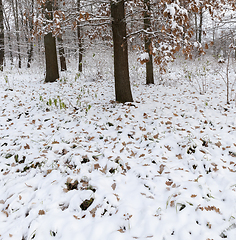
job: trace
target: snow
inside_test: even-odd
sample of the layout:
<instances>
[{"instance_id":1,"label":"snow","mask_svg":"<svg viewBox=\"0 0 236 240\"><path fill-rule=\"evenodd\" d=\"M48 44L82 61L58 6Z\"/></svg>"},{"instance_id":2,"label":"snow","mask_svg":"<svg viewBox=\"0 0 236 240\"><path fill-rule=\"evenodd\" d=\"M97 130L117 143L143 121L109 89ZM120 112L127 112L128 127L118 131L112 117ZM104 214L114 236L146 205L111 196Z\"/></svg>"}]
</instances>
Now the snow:
<instances>
[{"instance_id":1,"label":"snow","mask_svg":"<svg viewBox=\"0 0 236 240\"><path fill-rule=\"evenodd\" d=\"M5 69L1 76L0 100L0 147L0 239L5 240L33 239L38 240L52 239L89 240L143 239L179 240L220 239L224 237L234 240L236 232L236 184L235 180L236 162L236 109L233 100L230 105L226 105L225 85L221 78L214 74L207 75L207 94L201 95L185 75L184 67L186 63L189 71L194 71L191 64L183 62L179 60L169 66L169 72L164 76L163 85L144 85L145 66L136 65L131 66L131 83L135 101L131 104L120 104L110 100L114 99L114 83L111 76L106 80L97 78L95 73L93 77L95 81L86 81L92 72L79 77L73 69L64 74L59 82L48 84L43 83L42 69L36 67L29 70ZM86 210L82 210L81 204L90 199L92 203ZM68 108L59 107L59 100L65 104ZM53 102L57 98L57 107ZM52 101L51 107L48 100Z\"/></svg>"},{"instance_id":2,"label":"snow","mask_svg":"<svg viewBox=\"0 0 236 240\"><path fill-rule=\"evenodd\" d=\"M138 58L140 58L140 62L141 61L149 60L149 56L148 52L145 52L139 55L141 56Z\"/></svg>"}]
</instances>

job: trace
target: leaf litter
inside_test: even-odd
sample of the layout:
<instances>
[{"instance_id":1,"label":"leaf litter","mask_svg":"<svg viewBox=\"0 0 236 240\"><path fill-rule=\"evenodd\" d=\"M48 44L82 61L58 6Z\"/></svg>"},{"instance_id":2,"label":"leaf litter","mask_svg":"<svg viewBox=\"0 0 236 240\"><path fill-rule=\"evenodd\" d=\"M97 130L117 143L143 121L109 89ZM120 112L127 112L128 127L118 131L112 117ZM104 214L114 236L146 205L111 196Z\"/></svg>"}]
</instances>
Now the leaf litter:
<instances>
[{"instance_id":1,"label":"leaf litter","mask_svg":"<svg viewBox=\"0 0 236 240\"><path fill-rule=\"evenodd\" d=\"M185 82L184 78L167 86L161 85L146 86L137 81L132 81L135 102L131 104L122 104L107 100L113 99L113 80L102 80L87 82L85 77L80 81L74 82L73 71L66 73L67 82L58 82L45 85L40 80L41 75L36 69L32 72L25 71L20 74L14 71L7 73L12 86L13 91L8 91L1 80L0 97L1 101L0 130L0 240L36 239L84 239L88 240L113 239L141 239L180 240L219 239L223 238L234 239L236 232L236 185L235 181L236 161L236 110L233 104L225 106L221 97L224 93L223 85L217 78L212 81L207 95L201 95ZM58 99L65 102L66 108L59 109L46 103L50 99ZM174 71L170 77L175 78Z\"/></svg>"}]
</instances>

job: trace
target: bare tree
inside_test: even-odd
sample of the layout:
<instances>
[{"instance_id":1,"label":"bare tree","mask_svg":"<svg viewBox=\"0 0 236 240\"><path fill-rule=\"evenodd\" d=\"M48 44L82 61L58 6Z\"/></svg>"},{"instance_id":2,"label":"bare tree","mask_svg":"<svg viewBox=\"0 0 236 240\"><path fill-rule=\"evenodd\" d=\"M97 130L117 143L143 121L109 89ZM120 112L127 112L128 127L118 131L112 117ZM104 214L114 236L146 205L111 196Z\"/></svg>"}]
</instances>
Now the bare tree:
<instances>
[{"instance_id":1,"label":"bare tree","mask_svg":"<svg viewBox=\"0 0 236 240\"><path fill-rule=\"evenodd\" d=\"M27 20L29 30L28 33L29 33L28 40L28 46L27 53L28 57L27 64L27 68L30 68L33 56L33 42L31 38L33 31L33 18L34 4L34 0L31 0L29 16L28 17L28 22Z\"/></svg>"},{"instance_id":2,"label":"bare tree","mask_svg":"<svg viewBox=\"0 0 236 240\"><path fill-rule=\"evenodd\" d=\"M79 46L79 64L78 68L79 72L82 72L82 52L83 50L82 45L81 30L80 22L78 20L77 23L77 35L79 44L78 48ZM79 14L80 10L80 0L77 0L77 11Z\"/></svg>"}]
</instances>

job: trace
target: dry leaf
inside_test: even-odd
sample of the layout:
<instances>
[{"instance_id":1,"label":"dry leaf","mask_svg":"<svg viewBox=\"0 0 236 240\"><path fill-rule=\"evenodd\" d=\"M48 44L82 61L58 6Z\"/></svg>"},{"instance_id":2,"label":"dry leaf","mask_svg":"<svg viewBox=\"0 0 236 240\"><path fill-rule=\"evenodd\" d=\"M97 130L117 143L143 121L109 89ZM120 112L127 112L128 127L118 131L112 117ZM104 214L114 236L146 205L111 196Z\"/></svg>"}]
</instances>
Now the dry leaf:
<instances>
[{"instance_id":1,"label":"dry leaf","mask_svg":"<svg viewBox=\"0 0 236 240\"><path fill-rule=\"evenodd\" d=\"M19 200L23 199L22 198L21 194L20 196L19 194Z\"/></svg>"},{"instance_id":2,"label":"dry leaf","mask_svg":"<svg viewBox=\"0 0 236 240\"><path fill-rule=\"evenodd\" d=\"M94 164L94 169L96 169L96 170L100 168L100 165L98 164Z\"/></svg>"},{"instance_id":3,"label":"dry leaf","mask_svg":"<svg viewBox=\"0 0 236 240\"><path fill-rule=\"evenodd\" d=\"M43 210L39 210L38 215L45 215L45 211Z\"/></svg>"},{"instance_id":4,"label":"dry leaf","mask_svg":"<svg viewBox=\"0 0 236 240\"><path fill-rule=\"evenodd\" d=\"M155 139L158 139L159 133L158 133L152 137Z\"/></svg>"},{"instance_id":5,"label":"dry leaf","mask_svg":"<svg viewBox=\"0 0 236 240\"><path fill-rule=\"evenodd\" d=\"M120 199L118 195L117 194L113 194L116 196L118 202L119 200L120 202Z\"/></svg>"},{"instance_id":6,"label":"dry leaf","mask_svg":"<svg viewBox=\"0 0 236 240\"><path fill-rule=\"evenodd\" d=\"M198 195L193 194L192 193L191 198L194 198Z\"/></svg>"},{"instance_id":7,"label":"dry leaf","mask_svg":"<svg viewBox=\"0 0 236 240\"><path fill-rule=\"evenodd\" d=\"M161 164L159 168L159 169L158 173L161 174L162 174L163 170L164 172L165 165Z\"/></svg>"},{"instance_id":8,"label":"dry leaf","mask_svg":"<svg viewBox=\"0 0 236 240\"><path fill-rule=\"evenodd\" d=\"M167 181L164 183L168 186L171 186L173 182L171 181Z\"/></svg>"},{"instance_id":9,"label":"dry leaf","mask_svg":"<svg viewBox=\"0 0 236 240\"><path fill-rule=\"evenodd\" d=\"M62 150L62 155L65 155L69 152L65 149Z\"/></svg>"},{"instance_id":10,"label":"dry leaf","mask_svg":"<svg viewBox=\"0 0 236 240\"><path fill-rule=\"evenodd\" d=\"M90 141L94 139L96 137L92 136L94 137L90 137L88 140Z\"/></svg>"},{"instance_id":11,"label":"dry leaf","mask_svg":"<svg viewBox=\"0 0 236 240\"><path fill-rule=\"evenodd\" d=\"M3 173L3 175L7 175L10 171L11 170L8 171Z\"/></svg>"},{"instance_id":12,"label":"dry leaf","mask_svg":"<svg viewBox=\"0 0 236 240\"><path fill-rule=\"evenodd\" d=\"M125 163L127 170L130 170L132 168L127 164L129 163Z\"/></svg>"},{"instance_id":13,"label":"dry leaf","mask_svg":"<svg viewBox=\"0 0 236 240\"><path fill-rule=\"evenodd\" d=\"M24 149L30 149L30 147L27 143L24 147Z\"/></svg>"},{"instance_id":14,"label":"dry leaf","mask_svg":"<svg viewBox=\"0 0 236 240\"><path fill-rule=\"evenodd\" d=\"M116 188L116 183L113 183L111 186L114 191Z\"/></svg>"},{"instance_id":15,"label":"dry leaf","mask_svg":"<svg viewBox=\"0 0 236 240\"><path fill-rule=\"evenodd\" d=\"M215 143L216 146L220 148L222 145L220 141L216 142L218 143Z\"/></svg>"},{"instance_id":16,"label":"dry leaf","mask_svg":"<svg viewBox=\"0 0 236 240\"><path fill-rule=\"evenodd\" d=\"M8 218L9 215L7 211L3 210L0 212L4 213Z\"/></svg>"},{"instance_id":17,"label":"dry leaf","mask_svg":"<svg viewBox=\"0 0 236 240\"><path fill-rule=\"evenodd\" d=\"M211 229L211 225L210 222L207 222L206 226L210 229Z\"/></svg>"},{"instance_id":18,"label":"dry leaf","mask_svg":"<svg viewBox=\"0 0 236 240\"><path fill-rule=\"evenodd\" d=\"M95 214L98 208L102 206L101 205L97 205L97 206L90 211L90 212L92 215L92 217L95 217Z\"/></svg>"},{"instance_id":19,"label":"dry leaf","mask_svg":"<svg viewBox=\"0 0 236 240\"><path fill-rule=\"evenodd\" d=\"M176 155L177 158L179 159L183 159L181 154Z\"/></svg>"},{"instance_id":20,"label":"dry leaf","mask_svg":"<svg viewBox=\"0 0 236 240\"><path fill-rule=\"evenodd\" d=\"M102 169L100 169L101 172L105 174L107 170L107 165Z\"/></svg>"},{"instance_id":21,"label":"dry leaf","mask_svg":"<svg viewBox=\"0 0 236 240\"><path fill-rule=\"evenodd\" d=\"M171 147L168 145L163 146L169 150L167 151L171 151Z\"/></svg>"},{"instance_id":22,"label":"dry leaf","mask_svg":"<svg viewBox=\"0 0 236 240\"><path fill-rule=\"evenodd\" d=\"M207 153L205 150L202 149L198 150L204 154L208 154Z\"/></svg>"},{"instance_id":23,"label":"dry leaf","mask_svg":"<svg viewBox=\"0 0 236 240\"><path fill-rule=\"evenodd\" d=\"M145 154L142 154L138 157L140 158L145 156Z\"/></svg>"}]
</instances>

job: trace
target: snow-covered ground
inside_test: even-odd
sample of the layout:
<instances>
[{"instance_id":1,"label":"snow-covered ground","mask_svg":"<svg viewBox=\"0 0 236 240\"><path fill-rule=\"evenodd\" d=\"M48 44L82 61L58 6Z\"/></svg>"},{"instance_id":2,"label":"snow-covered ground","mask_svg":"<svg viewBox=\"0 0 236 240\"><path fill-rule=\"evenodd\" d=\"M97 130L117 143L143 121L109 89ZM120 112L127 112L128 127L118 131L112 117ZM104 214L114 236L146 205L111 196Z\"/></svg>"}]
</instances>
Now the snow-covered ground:
<instances>
[{"instance_id":1,"label":"snow-covered ground","mask_svg":"<svg viewBox=\"0 0 236 240\"><path fill-rule=\"evenodd\" d=\"M220 76L211 71L211 65L207 65L210 70L206 72L204 67L194 68L194 63L182 63L170 65L170 71L157 84L148 86L144 84L144 67L137 64L130 65L132 90L135 99L134 103L120 104L114 101L114 82L106 67L103 72L88 70L81 77L72 70L62 74L60 81L50 84L43 83L43 70L36 67L30 70L4 70L0 77L0 240L47 240L52 239L73 240L111 240L124 239L187 240L236 239L236 109L234 100L227 106L225 84ZM199 94L199 83L205 86L206 94ZM234 91L230 96L234 98Z\"/></svg>"}]
</instances>

